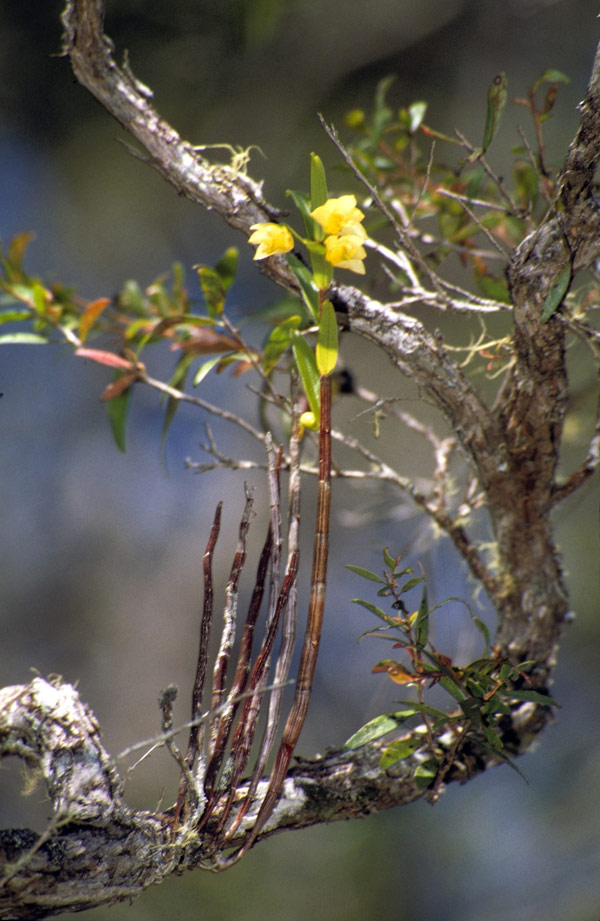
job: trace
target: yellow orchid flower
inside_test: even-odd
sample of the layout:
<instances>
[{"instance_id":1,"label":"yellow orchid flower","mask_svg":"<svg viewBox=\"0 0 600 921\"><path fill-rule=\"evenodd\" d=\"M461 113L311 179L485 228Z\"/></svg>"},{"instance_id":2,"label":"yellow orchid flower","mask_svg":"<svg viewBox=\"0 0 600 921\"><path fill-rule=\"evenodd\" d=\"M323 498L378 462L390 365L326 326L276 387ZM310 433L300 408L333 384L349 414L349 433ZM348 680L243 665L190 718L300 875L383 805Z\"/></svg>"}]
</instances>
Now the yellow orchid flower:
<instances>
[{"instance_id":1,"label":"yellow orchid flower","mask_svg":"<svg viewBox=\"0 0 600 921\"><path fill-rule=\"evenodd\" d=\"M367 254L362 244L366 235L360 234L343 232L338 235L331 235L325 238L324 243L326 251L325 259L331 264L354 272L358 274L366 274L363 262Z\"/></svg>"},{"instance_id":2,"label":"yellow orchid flower","mask_svg":"<svg viewBox=\"0 0 600 921\"><path fill-rule=\"evenodd\" d=\"M321 225L327 234L338 234L350 225L359 225L364 218L364 213L356 207L357 203L355 196L351 194L329 199L322 205L316 208L311 212L311 216Z\"/></svg>"},{"instance_id":3,"label":"yellow orchid flower","mask_svg":"<svg viewBox=\"0 0 600 921\"><path fill-rule=\"evenodd\" d=\"M291 232L285 225L281 225L276 223L265 222L252 225L250 229L254 231L247 240L251 244L258 247L254 256L254 260L259 260L272 255L285 253L291 251L293 247L293 238Z\"/></svg>"}]
</instances>

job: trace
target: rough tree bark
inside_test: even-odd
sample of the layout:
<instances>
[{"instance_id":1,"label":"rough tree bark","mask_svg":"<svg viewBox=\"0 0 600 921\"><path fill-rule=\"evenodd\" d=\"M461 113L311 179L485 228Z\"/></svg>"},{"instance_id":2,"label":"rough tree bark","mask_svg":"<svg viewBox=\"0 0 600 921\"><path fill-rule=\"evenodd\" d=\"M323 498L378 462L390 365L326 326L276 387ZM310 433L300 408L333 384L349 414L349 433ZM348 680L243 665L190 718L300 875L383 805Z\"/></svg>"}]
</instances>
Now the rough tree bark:
<instances>
[{"instance_id":1,"label":"rough tree bark","mask_svg":"<svg viewBox=\"0 0 600 921\"><path fill-rule=\"evenodd\" d=\"M511 662L534 659L532 687L547 689L568 604L550 517L554 504L579 487L600 463L600 436L598 427L585 461L560 485L555 478L568 390L565 362L566 317L556 314L546 323L539 322L544 300L562 269L584 270L600 257L600 213L593 183L600 154L600 47L581 111L581 124L561 170L557 201L539 227L513 253L507 276L513 303L515 362L498 405L489 408L435 335L395 305L379 303L353 287L337 286L333 295L336 309L346 314L351 331L378 346L395 367L412 378L442 412L456 436L484 494L497 546L498 567L492 574L462 524L431 497L422 497L423 508L448 534L476 578L486 590L498 614L497 653ZM36 678L30 684L0 690L0 756L18 756L44 775L56 816L44 836L25 829L0 830L0 918L31 920L129 898L174 873L212 864L210 829L171 836L170 812L153 814L131 810L124 801L117 767L102 747L96 719L70 685ZM69 0L63 16L65 49L77 78L142 146L144 158L184 196L216 212L235 229L248 235L251 224L276 218L277 212L263 199L261 185L233 167L211 164L159 117L151 105L151 92L136 80L127 66L116 66L111 42L103 33L102 0ZM415 781L415 769L428 756L425 747L386 771L379 767L382 744L374 743L350 752L337 751L297 763L289 772L277 808L259 835L259 840L280 830L358 817L432 794ZM450 781L463 782L499 761L475 734L456 752L451 732L434 740L440 752L451 753L436 798ZM514 707L503 726L507 754L523 752L551 718L551 708L529 702ZM276 283L296 292L296 281L282 257L262 261L261 269ZM260 786L232 844L240 846L248 836L266 788L266 780ZM442 310L452 306L451 294L433 287L422 295ZM243 800L243 783L235 795Z\"/></svg>"}]
</instances>

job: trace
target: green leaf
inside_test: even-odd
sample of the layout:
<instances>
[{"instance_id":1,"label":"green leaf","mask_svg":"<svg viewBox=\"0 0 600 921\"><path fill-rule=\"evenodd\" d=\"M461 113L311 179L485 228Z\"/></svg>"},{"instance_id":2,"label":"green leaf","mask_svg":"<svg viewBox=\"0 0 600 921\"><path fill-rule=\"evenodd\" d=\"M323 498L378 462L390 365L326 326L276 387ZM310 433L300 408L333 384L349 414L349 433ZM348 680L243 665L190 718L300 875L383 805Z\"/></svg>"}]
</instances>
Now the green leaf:
<instances>
[{"instance_id":1,"label":"green leaf","mask_svg":"<svg viewBox=\"0 0 600 921\"><path fill-rule=\"evenodd\" d=\"M310 158L310 180L311 202L311 211L327 202L328 196L327 185L325 171L320 157L316 153L311 153Z\"/></svg>"},{"instance_id":2,"label":"green leaf","mask_svg":"<svg viewBox=\"0 0 600 921\"><path fill-rule=\"evenodd\" d=\"M282 355L289 349L291 340L291 334L293 330L297 330L301 326L302 320L298 315L294 315L284 320L275 327L270 334L265 344L263 359L263 371L268 375L275 366Z\"/></svg>"},{"instance_id":3,"label":"green leaf","mask_svg":"<svg viewBox=\"0 0 600 921\"><path fill-rule=\"evenodd\" d=\"M349 750L357 748L377 739L396 729L403 723L411 717L415 715L416 711L412 709L403 710L395 713L383 714L371 720L363 726L346 741L342 750Z\"/></svg>"},{"instance_id":4,"label":"green leaf","mask_svg":"<svg viewBox=\"0 0 600 921\"><path fill-rule=\"evenodd\" d=\"M7 310L0 312L0 324L11 322L23 322L31 319L31 312L26 309L21 310L19 309L14 309L12 310Z\"/></svg>"},{"instance_id":5,"label":"green leaf","mask_svg":"<svg viewBox=\"0 0 600 921\"><path fill-rule=\"evenodd\" d=\"M183 309L186 305L187 299L185 288L185 271L183 265L179 262L174 262L172 266L172 275L173 279L172 284L172 290L173 298L178 305Z\"/></svg>"},{"instance_id":6,"label":"green leaf","mask_svg":"<svg viewBox=\"0 0 600 921\"><path fill-rule=\"evenodd\" d=\"M168 382L171 387L183 390L189 369L195 360L196 356L192 354L184 354L178 362L175 370ZM182 401L173 396L169 395L166 401L165 415L161 433L161 451L164 452L164 448L168 431Z\"/></svg>"},{"instance_id":7,"label":"green leaf","mask_svg":"<svg viewBox=\"0 0 600 921\"><path fill-rule=\"evenodd\" d=\"M10 286L10 292L13 294L17 301L21 301L27 304L32 308L34 308L34 298L32 286L20 283L12 283Z\"/></svg>"},{"instance_id":8,"label":"green leaf","mask_svg":"<svg viewBox=\"0 0 600 921\"><path fill-rule=\"evenodd\" d=\"M393 619L381 609L374 604L365 600L355 598L350 601L359 605L360 605L381 619L388 624L393 624Z\"/></svg>"},{"instance_id":9,"label":"green leaf","mask_svg":"<svg viewBox=\"0 0 600 921\"><path fill-rule=\"evenodd\" d=\"M481 187L486 174L483 165L479 163L470 174L466 191L467 198L475 198L479 196Z\"/></svg>"},{"instance_id":10,"label":"green leaf","mask_svg":"<svg viewBox=\"0 0 600 921\"><path fill-rule=\"evenodd\" d=\"M126 453L126 424L133 391L133 387L128 387L125 391L107 402L107 410L112 433L116 444L118 448L122 453ZM121 374L117 373L115 380L119 378Z\"/></svg>"},{"instance_id":11,"label":"green leaf","mask_svg":"<svg viewBox=\"0 0 600 921\"><path fill-rule=\"evenodd\" d=\"M385 564L390 570L392 572L394 572L396 565L396 559L392 557L388 549L390 548L384 547L383 552L383 556Z\"/></svg>"},{"instance_id":12,"label":"green leaf","mask_svg":"<svg viewBox=\"0 0 600 921\"><path fill-rule=\"evenodd\" d=\"M220 275L217 270L205 265L194 266L197 272L200 284L206 303L209 314L212 318L218 316L224 311L225 299L226 290Z\"/></svg>"},{"instance_id":13,"label":"green leaf","mask_svg":"<svg viewBox=\"0 0 600 921\"><path fill-rule=\"evenodd\" d=\"M6 276L9 281L26 278L23 268L23 262L25 258L27 248L32 240L35 238L35 233L27 231L16 235L10 242L7 249L5 258L1 261L6 272Z\"/></svg>"},{"instance_id":14,"label":"green leaf","mask_svg":"<svg viewBox=\"0 0 600 921\"><path fill-rule=\"evenodd\" d=\"M316 365L315 357L313 352L303 336L293 331L291 340L294 356L310 409L316 420L320 419L320 380Z\"/></svg>"},{"instance_id":15,"label":"green leaf","mask_svg":"<svg viewBox=\"0 0 600 921\"><path fill-rule=\"evenodd\" d=\"M562 706L561 704L549 696L533 690L514 690L500 688L497 693L510 699L533 702L546 706L551 706L559 708Z\"/></svg>"},{"instance_id":16,"label":"green leaf","mask_svg":"<svg viewBox=\"0 0 600 921\"><path fill-rule=\"evenodd\" d=\"M370 140L373 145L377 144L385 129L392 119L393 113L386 102L386 95L389 88L396 78L394 73L385 77L378 82L375 95L372 129Z\"/></svg>"},{"instance_id":17,"label":"green leaf","mask_svg":"<svg viewBox=\"0 0 600 921\"><path fill-rule=\"evenodd\" d=\"M426 704L415 701L399 700L400 703L408 707L413 708L420 713L426 714L437 720L439 720L444 723L449 722L451 718L445 712Z\"/></svg>"},{"instance_id":18,"label":"green leaf","mask_svg":"<svg viewBox=\"0 0 600 921\"><path fill-rule=\"evenodd\" d=\"M558 275L549 290L546 296L540 317L540 323L546 323L556 311L562 302L568 290L571 281L572 273L571 265L569 263Z\"/></svg>"},{"instance_id":19,"label":"green leaf","mask_svg":"<svg viewBox=\"0 0 600 921\"><path fill-rule=\"evenodd\" d=\"M364 568L350 564L346 564L345 568L346 568L366 579L382 584L384 584L384 580L380 576L373 572Z\"/></svg>"},{"instance_id":20,"label":"green leaf","mask_svg":"<svg viewBox=\"0 0 600 921\"><path fill-rule=\"evenodd\" d=\"M466 697L459 701L460 707L465 715L475 726L479 727L481 724L480 711L481 705L481 701L474 697Z\"/></svg>"},{"instance_id":21,"label":"green leaf","mask_svg":"<svg viewBox=\"0 0 600 921\"><path fill-rule=\"evenodd\" d=\"M401 589L401 594L409 591L413 588L420 584L423 580L423 576L416 576L410 579L403 585Z\"/></svg>"},{"instance_id":22,"label":"green leaf","mask_svg":"<svg viewBox=\"0 0 600 921\"><path fill-rule=\"evenodd\" d=\"M286 195L292 198L296 207L300 212L304 223L306 236L311 241L319 241L323 240L325 234L321 224L314 220L310 213L312 209L310 200L307 196L299 192L292 190L287 190Z\"/></svg>"},{"instance_id":23,"label":"green leaf","mask_svg":"<svg viewBox=\"0 0 600 921\"><path fill-rule=\"evenodd\" d=\"M318 321L319 317L319 293L312 274L308 268L293 254L286 254L286 259L290 267L299 283L303 300L309 311L311 317L314 321Z\"/></svg>"},{"instance_id":24,"label":"green leaf","mask_svg":"<svg viewBox=\"0 0 600 921\"><path fill-rule=\"evenodd\" d=\"M380 768L384 771L400 760L406 759L418 748L423 744L423 739L410 737L408 738L395 741L383 751L380 760Z\"/></svg>"},{"instance_id":25,"label":"green leaf","mask_svg":"<svg viewBox=\"0 0 600 921\"><path fill-rule=\"evenodd\" d=\"M333 306L329 300L325 300L322 305L319 326L318 339L316 347L316 363L318 372L322 376L329 376L334 370L337 362L338 352L338 335L337 322Z\"/></svg>"},{"instance_id":26,"label":"green leaf","mask_svg":"<svg viewBox=\"0 0 600 921\"><path fill-rule=\"evenodd\" d=\"M507 79L505 73L502 72L495 77L488 91L488 96L486 118L482 147L482 153L486 152L495 136L498 130L505 107L507 99Z\"/></svg>"},{"instance_id":27,"label":"green leaf","mask_svg":"<svg viewBox=\"0 0 600 921\"><path fill-rule=\"evenodd\" d=\"M44 336L28 332L16 332L14 333L8 333L0 336L0 344L12 345L17 344L35 345L48 344L48 339Z\"/></svg>"},{"instance_id":28,"label":"green leaf","mask_svg":"<svg viewBox=\"0 0 600 921\"><path fill-rule=\"evenodd\" d=\"M438 763L435 759L431 758L418 765L414 773L414 779L417 786L421 789L425 789L429 787L434 783L439 767Z\"/></svg>"},{"instance_id":29,"label":"green leaf","mask_svg":"<svg viewBox=\"0 0 600 921\"><path fill-rule=\"evenodd\" d=\"M496 751L501 751L503 747L502 741L497 732L491 727L483 723L482 728L483 732L486 739L491 748Z\"/></svg>"},{"instance_id":30,"label":"green leaf","mask_svg":"<svg viewBox=\"0 0 600 921\"><path fill-rule=\"evenodd\" d=\"M489 652L490 642L490 633L488 628L486 624L477 616L473 615L472 620L475 625L484 638L485 645L484 656L488 656Z\"/></svg>"},{"instance_id":31,"label":"green leaf","mask_svg":"<svg viewBox=\"0 0 600 921\"><path fill-rule=\"evenodd\" d=\"M202 364L196 372L193 379L193 386L197 387L201 382L209 373L222 359L223 356L219 355L210 359L209 359Z\"/></svg>"},{"instance_id":32,"label":"green leaf","mask_svg":"<svg viewBox=\"0 0 600 921\"><path fill-rule=\"evenodd\" d=\"M37 312L41 314L45 314L47 305L46 298L46 289L38 282L34 282L32 289L34 306Z\"/></svg>"},{"instance_id":33,"label":"green leaf","mask_svg":"<svg viewBox=\"0 0 600 921\"><path fill-rule=\"evenodd\" d=\"M146 305L146 299L142 290L137 281L128 279L125 283L117 298L118 307L127 313L133 313L142 317L146 317L147 312Z\"/></svg>"},{"instance_id":34,"label":"green leaf","mask_svg":"<svg viewBox=\"0 0 600 921\"><path fill-rule=\"evenodd\" d=\"M556 69L548 69L538 80L534 86L534 90L537 89L542 82L570 84L570 78L560 71Z\"/></svg>"},{"instance_id":35,"label":"green leaf","mask_svg":"<svg viewBox=\"0 0 600 921\"><path fill-rule=\"evenodd\" d=\"M215 266L215 270L221 280L223 291L227 292L234 281L236 276L239 258L239 250L235 247L229 247Z\"/></svg>"},{"instance_id":36,"label":"green leaf","mask_svg":"<svg viewBox=\"0 0 600 921\"><path fill-rule=\"evenodd\" d=\"M415 624L416 640L418 646L423 647L427 644L429 624L429 611L427 603L427 592L425 582L423 586L422 596Z\"/></svg>"},{"instance_id":37,"label":"green leaf","mask_svg":"<svg viewBox=\"0 0 600 921\"><path fill-rule=\"evenodd\" d=\"M508 286L505 280L492 274L483 271L476 265L474 268L473 273L476 283L485 297L504 303L510 303L510 295L508 290Z\"/></svg>"},{"instance_id":38,"label":"green leaf","mask_svg":"<svg viewBox=\"0 0 600 921\"><path fill-rule=\"evenodd\" d=\"M465 697L464 693L456 682L450 677L445 675L440 680L440 685L459 702L463 701Z\"/></svg>"}]
</instances>

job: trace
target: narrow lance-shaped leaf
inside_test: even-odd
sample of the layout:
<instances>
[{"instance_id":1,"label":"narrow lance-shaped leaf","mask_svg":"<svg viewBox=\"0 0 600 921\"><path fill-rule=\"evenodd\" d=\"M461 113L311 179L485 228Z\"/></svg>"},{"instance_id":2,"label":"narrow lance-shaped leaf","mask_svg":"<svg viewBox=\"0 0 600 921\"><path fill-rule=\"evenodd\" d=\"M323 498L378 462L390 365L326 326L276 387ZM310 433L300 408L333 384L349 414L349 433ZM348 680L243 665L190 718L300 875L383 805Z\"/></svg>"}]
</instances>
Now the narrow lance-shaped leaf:
<instances>
[{"instance_id":1,"label":"narrow lance-shaped leaf","mask_svg":"<svg viewBox=\"0 0 600 921\"><path fill-rule=\"evenodd\" d=\"M511 699L533 702L546 706L551 706L560 708L561 704L554 699L545 694L532 690L521 690L505 689L501 688L498 693Z\"/></svg>"},{"instance_id":2,"label":"narrow lance-shaped leaf","mask_svg":"<svg viewBox=\"0 0 600 921\"><path fill-rule=\"evenodd\" d=\"M82 343L85 341L89 332L96 321L111 302L110 298L104 297L89 303L85 309L79 320L79 336Z\"/></svg>"},{"instance_id":3,"label":"narrow lance-shaped leaf","mask_svg":"<svg viewBox=\"0 0 600 921\"><path fill-rule=\"evenodd\" d=\"M414 779L417 786L421 789L425 789L432 785L436 778L439 767L438 763L435 759L431 758L418 765L414 774Z\"/></svg>"},{"instance_id":4,"label":"narrow lance-shaped leaf","mask_svg":"<svg viewBox=\"0 0 600 921\"><path fill-rule=\"evenodd\" d=\"M27 248L36 235L30 231L26 231L13 237L8 246L3 264L7 272L7 276L9 280L15 280L23 277L22 268Z\"/></svg>"},{"instance_id":5,"label":"narrow lance-shaped leaf","mask_svg":"<svg viewBox=\"0 0 600 921\"><path fill-rule=\"evenodd\" d=\"M405 666L395 660L386 659L376 664L372 669L372 673L386 673L394 683L401 685L408 685L416 683L418 679L416 675L405 668Z\"/></svg>"},{"instance_id":6,"label":"narrow lance-shaped leaf","mask_svg":"<svg viewBox=\"0 0 600 921\"><path fill-rule=\"evenodd\" d=\"M183 390L185 383L188 371L195 359L195 355L185 354L179 360L174 373L169 381L171 387ZM169 394L166 401L166 406L161 435L161 451L164 451L167 434L181 401Z\"/></svg>"},{"instance_id":7,"label":"narrow lance-shaped leaf","mask_svg":"<svg viewBox=\"0 0 600 921\"><path fill-rule=\"evenodd\" d=\"M423 587L422 596L417 616L415 623L416 639L418 646L423 647L427 644L429 624L429 612L427 604L427 595L426 586L424 582Z\"/></svg>"},{"instance_id":8,"label":"narrow lance-shaped leaf","mask_svg":"<svg viewBox=\"0 0 600 921\"><path fill-rule=\"evenodd\" d=\"M297 367L310 408L317 422L320 417L320 380L314 354L303 336L297 333L292 334L292 346Z\"/></svg>"},{"instance_id":9,"label":"narrow lance-shaped leaf","mask_svg":"<svg viewBox=\"0 0 600 921\"><path fill-rule=\"evenodd\" d=\"M327 201L328 195L325 171L321 159L316 154L312 153L311 158L310 180L311 190L311 210L321 206ZM309 247L309 254L315 283L319 289L326 290L331 283L333 275L333 266L327 262L321 247ZM313 238L317 241L323 240L323 231L319 224L318 235Z\"/></svg>"},{"instance_id":10,"label":"narrow lance-shaped leaf","mask_svg":"<svg viewBox=\"0 0 600 921\"><path fill-rule=\"evenodd\" d=\"M0 336L0 344L10 345L19 344L35 345L48 343L48 339L41 335L29 332L16 332L14 333L8 333Z\"/></svg>"},{"instance_id":11,"label":"narrow lance-shaped leaf","mask_svg":"<svg viewBox=\"0 0 600 921\"><path fill-rule=\"evenodd\" d=\"M380 759L380 769L385 770L400 760L407 758L418 748L423 744L422 739L410 737L409 738L398 740L394 742L384 750Z\"/></svg>"},{"instance_id":12,"label":"narrow lance-shaped leaf","mask_svg":"<svg viewBox=\"0 0 600 921\"><path fill-rule=\"evenodd\" d=\"M498 130L503 113L506 105L507 97L507 90L508 82L505 73L502 72L495 77L488 91L486 120L482 145L482 153L486 152L490 145Z\"/></svg>"},{"instance_id":13,"label":"narrow lance-shaped leaf","mask_svg":"<svg viewBox=\"0 0 600 921\"><path fill-rule=\"evenodd\" d=\"M135 365L130 359L124 358L113 353L102 350L85 348L76 348L75 355L98 363L104 365L126 371L131 371L135 369Z\"/></svg>"},{"instance_id":14,"label":"narrow lance-shaped leaf","mask_svg":"<svg viewBox=\"0 0 600 921\"><path fill-rule=\"evenodd\" d=\"M393 572L397 564L397 561L391 555L388 547L384 547L383 552L384 561L386 566Z\"/></svg>"},{"instance_id":15,"label":"narrow lance-shaped leaf","mask_svg":"<svg viewBox=\"0 0 600 921\"><path fill-rule=\"evenodd\" d=\"M316 363L318 372L322 376L329 376L336 367L338 352L338 337L337 322L333 306L329 300L325 300L322 305L320 318L318 339L316 347Z\"/></svg>"},{"instance_id":16,"label":"narrow lance-shaped leaf","mask_svg":"<svg viewBox=\"0 0 600 921\"><path fill-rule=\"evenodd\" d=\"M263 371L268 375L275 366L282 355L289 349L292 332L298 329L301 324L301 317L294 315L287 318L280 323L273 329L268 338L264 348L263 363Z\"/></svg>"},{"instance_id":17,"label":"narrow lance-shaped leaf","mask_svg":"<svg viewBox=\"0 0 600 921\"><path fill-rule=\"evenodd\" d=\"M412 709L395 712L396 713L383 714L374 718L364 725L347 740L343 747L343 750L349 750L357 748L377 739L391 731L395 730L404 722L416 714L417 710Z\"/></svg>"},{"instance_id":18,"label":"narrow lance-shaped leaf","mask_svg":"<svg viewBox=\"0 0 600 921\"><path fill-rule=\"evenodd\" d=\"M572 273L571 265L569 263L558 275L555 281L549 290L546 296L540 317L540 323L546 323L556 311L562 302L568 290L571 281Z\"/></svg>"},{"instance_id":19,"label":"narrow lance-shaped leaf","mask_svg":"<svg viewBox=\"0 0 600 921\"><path fill-rule=\"evenodd\" d=\"M360 605L384 621L386 624L395 626L396 625L394 620L380 608L374 604L363 599L353 598L350 602Z\"/></svg>"},{"instance_id":20,"label":"narrow lance-shaped leaf","mask_svg":"<svg viewBox=\"0 0 600 921\"><path fill-rule=\"evenodd\" d=\"M310 162L310 179L311 201L311 210L321 206L328 200L328 194L326 178L324 167L320 158L317 154L311 153Z\"/></svg>"},{"instance_id":21,"label":"narrow lance-shaped leaf","mask_svg":"<svg viewBox=\"0 0 600 921\"><path fill-rule=\"evenodd\" d=\"M220 277L216 271L212 268L207 266L198 266L197 270L200 283L207 307L210 316L217 316L221 314L223 310L225 301L225 291Z\"/></svg>"},{"instance_id":22,"label":"narrow lance-shaped leaf","mask_svg":"<svg viewBox=\"0 0 600 921\"><path fill-rule=\"evenodd\" d=\"M108 415L112 433L116 444L119 450L124 454L126 450L126 426L133 388L129 385L123 392L106 402Z\"/></svg>"},{"instance_id":23,"label":"narrow lance-shaped leaf","mask_svg":"<svg viewBox=\"0 0 600 921\"><path fill-rule=\"evenodd\" d=\"M324 238L324 231L320 224L312 218L310 213L311 209L311 201L306 195L294 190L287 190L286 195L292 198L303 219L306 235L309 240L320 241Z\"/></svg>"},{"instance_id":24,"label":"narrow lance-shaped leaf","mask_svg":"<svg viewBox=\"0 0 600 921\"><path fill-rule=\"evenodd\" d=\"M318 290L311 272L294 254L287 254L286 259L299 284L303 300L313 320L318 321L319 315L319 310L318 303L319 299Z\"/></svg>"},{"instance_id":25,"label":"narrow lance-shaped leaf","mask_svg":"<svg viewBox=\"0 0 600 921\"><path fill-rule=\"evenodd\" d=\"M229 247L215 266L215 270L221 280L224 292L227 292L231 286L236 276L239 258L239 250L235 247Z\"/></svg>"},{"instance_id":26,"label":"narrow lance-shaped leaf","mask_svg":"<svg viewBox=\"0 0 600 921\"><path fill-rule=\"evenodd\" d=\"M27 321L31 319L31 314L29 310L12 309L0 312L0 324Z\"/></svg>"},{"instance_id":27,"label":"narrow lance-shaped leaf","mask_svg":"<svg viewBox=\"0 0 600 921\"><path fill-rule=\"evenodd\" d=\"M222 358L221 354L206 361L199 367L194 376L193 381L193 386L196 387L204 380L213 368L219 364Z\"/></svg>"},{"instance_id":28,"label":"narrow lance-shaped leaf","mask_svg":"<svg viewBox=\"0 0 600 921\"><path fill-rule=\"evenodd\" d=\"M350 564L346 564L346 568L357 574L362 577L375 582L382 584L384 584L384 580L377 574L365 568Z\"/></svg>"}]
</instances>

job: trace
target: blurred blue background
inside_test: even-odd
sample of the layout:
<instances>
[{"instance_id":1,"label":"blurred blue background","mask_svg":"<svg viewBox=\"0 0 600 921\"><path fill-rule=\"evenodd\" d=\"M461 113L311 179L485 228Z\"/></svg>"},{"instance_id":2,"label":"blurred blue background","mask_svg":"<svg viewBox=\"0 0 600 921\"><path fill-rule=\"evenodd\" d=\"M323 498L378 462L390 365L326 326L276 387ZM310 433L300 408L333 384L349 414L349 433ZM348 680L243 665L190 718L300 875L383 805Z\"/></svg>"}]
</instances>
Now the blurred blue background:
<instances>
[{"instance_id":1,"label":"blurred blue background","mask_svg":"<svg viewBox=\"0 0 600 921\"><path fill-rule=\"evenodd\" d=\"M116 451L99 397L109 378L107 370L73 358L66 348L2 347L0 354L0 510L0 679L3 685L28 681L33 668L75 682L103 725L105 746L113 754L158 729L157 694L169 682L180 685L179 718L186 718L202 597L201 557L217 499L227 502L217 568L225 580L243 501L243 476L222 470L199 477L184 469L185 457L203 461L204 414L182 407L167 439L164 463L159 448L163 413L156 393L136 391L125 456ZM460 788L453 785L435 808L422 803L360 821L281 835L256 847L240 865L224 875L187 874L128 904L78 915L98 920L215 921L363 921L382 918L407 921L593 921L600 916L600 749L598 731L598 477L555 513L576 619L563 641L553 694L565 705L533 753L520 760L529 784L505 767ZM395 107L429 99L428 123L451 134L456 126L476 142L481 135L487 87L497 71L507 72L511 98L525 91L550 66L571 77L547 126L549 158L559 163L577 126L577 104L584 94L598 37L597 4L588 0L368 0L171 0L122 0L108 3L106 29L120 53L128 47L134 74L154 89L156 106L183 136L196 143L258 144L249 173L264 180L267 199L285 206L284 189L307 187L308 153L316 149L330 167L336 159L316 120L317 110L339 125L347 109L370 104L378 79L396 73L389 100ZM32 273L74 285L83 297L111 296L131 277L146 285L180 259L194 294L192 264L214 263L228 245L241 247L241 270L230 301L235 318L260 310L279 295L254 269L251 249L215 216L189 204L117 142L122 130L74 80L68 61L60 57L59 3L24 0L0 6L0 233L5 244L19 231L35 230L27 265ZM434 602L450 595L470 597L473 589L456 555L391 488L336 484L328 613L316 697L300 747L305 756L341 743L367 719L394 706L399 689L370 670L383 648L355 639L373 623L348 601L364 589L345 562L379 569L383 545L425 565ZM40 790L22 801L20 766L6 764L0 774L0 822L42 828L48 809ZM365 386L403 396L410 411L422 412L415 389L392 374L366 346L348 339L343 356ZM160 754L137 771L127 789L131 805L150 808L172 796L177 774ZM591 368L577 352L570 371L578 385L564 467L584 456L591 395ZM257 423L256 402L244 381L222 375L201 384L204 398L225 404ZM402 472L417 475L430 468L420 441L390 428L385 445ZM472 640L460 605L448 605L438 619L440 648L459 657ZM501 172L527 113L511 106L490 158ZM351 400L336 407L336 423L368 439L370 426ZM225 451L257 457L255 448L229 428L213 424ZM175 357L157 352L151 372L168 376ZM253 524L253 547L263 539L264 514ZM303 501L309 510L315 489L308 483ZM247 477L264 496L262 477Z\"/></svg>"}]
</instances>

